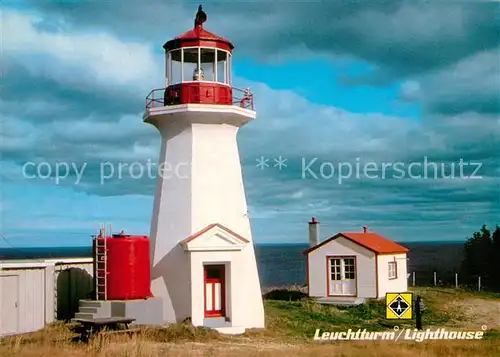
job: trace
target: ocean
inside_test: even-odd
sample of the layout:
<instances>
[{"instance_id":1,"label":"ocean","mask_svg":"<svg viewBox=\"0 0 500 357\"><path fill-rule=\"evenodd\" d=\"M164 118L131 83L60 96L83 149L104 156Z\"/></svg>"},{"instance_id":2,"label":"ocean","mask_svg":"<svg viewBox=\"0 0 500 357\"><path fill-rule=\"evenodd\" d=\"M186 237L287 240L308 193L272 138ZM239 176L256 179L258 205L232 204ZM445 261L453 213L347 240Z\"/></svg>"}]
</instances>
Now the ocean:
<instances>
[{"instance_id":1,"label":"ocean","mask_svg":"<svg viewBox=\"0 0 500 357\"><path fill-rule=\"evenodd\" d=\"M433 272L437 271L438 279L448 283L454 280L454 273L459 271L463 253L463 242L412 242L402 244L410 249L408 256L408 272L416 272L416 285L425 285L433 283ZM275 244L271 245L255 244L256 255L261 283L262 287L277 287L289 285L304 285L306 280L305 258L302 252L309 247L304 244ZM92 257L92 247L19 248L0 248L0 260L23 259L40 259L74 257Z\"/></svg>"}]
</instances>

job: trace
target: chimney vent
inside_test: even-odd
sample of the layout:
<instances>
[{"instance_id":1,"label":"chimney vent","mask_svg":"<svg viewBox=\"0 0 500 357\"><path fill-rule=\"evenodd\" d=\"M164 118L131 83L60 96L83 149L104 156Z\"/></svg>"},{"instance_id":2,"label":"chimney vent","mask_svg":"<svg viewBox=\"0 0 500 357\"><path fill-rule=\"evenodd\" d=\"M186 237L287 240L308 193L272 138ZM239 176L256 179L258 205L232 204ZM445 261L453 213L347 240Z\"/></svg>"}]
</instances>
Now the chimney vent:
<instances>
[{"instance_id":1,"label":"chimney vent","mask_svg":"<svg viewBox=\"0 0 500 357\"><path fill-rule=\"evenodd\" d=\"M364 227L363 225L363 233L367 233L368 226L367 228L366 224Z\"/></svg>"},{"instance_id":2,"label":"chimney vent","mask_svg":"<svg viewBox=\"0 0 500 357\"><path fill-rule=\"evenodd\" d=\"M320 222L314 217L312 217L311 221L307 223L309 223L309 243L310 247L316 246L319 242L319 224Z\"/></svg>"}]
</instances>

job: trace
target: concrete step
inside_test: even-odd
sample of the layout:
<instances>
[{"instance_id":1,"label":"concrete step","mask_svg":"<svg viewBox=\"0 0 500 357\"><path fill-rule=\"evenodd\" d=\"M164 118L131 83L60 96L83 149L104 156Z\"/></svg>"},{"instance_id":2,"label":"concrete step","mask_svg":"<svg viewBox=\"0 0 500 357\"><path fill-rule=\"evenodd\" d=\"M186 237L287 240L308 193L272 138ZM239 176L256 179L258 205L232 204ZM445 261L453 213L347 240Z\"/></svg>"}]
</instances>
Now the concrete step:
<instances>
[{"instance_id":1,"label":"concrete step","mask_svg":"<svg viewBox=\"0 0 500 357\"><path fill-rule=\"evenodd\" d=\"M79 312L75 314L75 318L80 319L94 319L94 314L88 313L83 313Z\"/></svg>"},{"instance_id":2,"label":"concrete step","mask_svg":"<svg viewBox=\"0 0 500 357\"><path fill-rule=\"evenodd\" d=\"M98 310L97 312L93 314L95 318L108 318L112 317L112 316L111 312L104 310Z\"/></svg>"},{"instance_id":3,"label":"concrete step","mask_svg":"<svg viewBox=\"0 0 500 357\"><path fill-rule=\"evenodd\" d=\"M363 298L354 298L334 297L329 297L325 298L317 298L316 301L321 304L329 305L346 306L354 306L363 304L366 300Z\"/></svg>"},{"instance_id":4,"label":"concrete step","mask_svg":"<svg viewBox=\"0 0 500 357\"><path fill-rule=\"evenodd\" d=\"M80 306L79 308L79 312L82 313L84 313L97 314L99 309L98 307L84 307Z\"/></svg>"},{"instance_id":5,"label":"concrete step","mask_svg":"<svg viewBox=\"0 0 500 357\"><path fill-rule=\"evenodd\" d=\"M102 306L102 302L101 301L89 300L79 300L79 307L91 307L98 308Z\"/></svg>"},{"instance_id":6,"label":"concrete step","mask_svg":"<svg viewBox=\"0 0 500 357\"><path fill-rule=\"evenodd\" d=\"M82 300L81 300L79 302L79 312L85 314L92 314L94 318L104 318L111 317L112 313L111 302L109 301Z\"/></svg>"},{"instance_id":7,"label":"concrete step","mask_svg":"<svg viewBox=\"0 0 500 357\"><path fill-rule=\"evenodd\" d=\"M228 327L224 327L212 328L222 334L231 335L237 335L244 334L246 330L245 327L235 326L232 326Z\"/></svg>"},{"instance_id":8,"label":"concrete step","mask_svg":"<svg viewBox=\"0 0 500 357\"><path fill-rule=\"evenodd\" d=\"M205 327L212 328L226 327L231 326L231 323L228 321L223 317L218 317L220 318L205 318L203 322L203 326Z\"/></svg>"}]
</instances>

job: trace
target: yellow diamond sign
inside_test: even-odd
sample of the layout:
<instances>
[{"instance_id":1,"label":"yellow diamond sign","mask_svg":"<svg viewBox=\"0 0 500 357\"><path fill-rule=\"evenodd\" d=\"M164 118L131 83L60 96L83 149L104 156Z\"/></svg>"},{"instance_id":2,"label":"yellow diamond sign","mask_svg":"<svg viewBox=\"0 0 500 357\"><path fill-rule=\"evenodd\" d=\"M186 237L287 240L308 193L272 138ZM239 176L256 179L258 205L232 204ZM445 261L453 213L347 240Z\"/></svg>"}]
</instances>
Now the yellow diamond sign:
<instances>
[{"instance_id":1,"label":"yellow diamond sign","mask_svg":"<svg viewBox=\"0 0 500 357\"><path fill-rule=\"evenodd\" d=\"M400 319L411 320L413 316L413 311L412 307L413 303L413 293L386 293L386 319Z\"/></svg>"}]
</instances>

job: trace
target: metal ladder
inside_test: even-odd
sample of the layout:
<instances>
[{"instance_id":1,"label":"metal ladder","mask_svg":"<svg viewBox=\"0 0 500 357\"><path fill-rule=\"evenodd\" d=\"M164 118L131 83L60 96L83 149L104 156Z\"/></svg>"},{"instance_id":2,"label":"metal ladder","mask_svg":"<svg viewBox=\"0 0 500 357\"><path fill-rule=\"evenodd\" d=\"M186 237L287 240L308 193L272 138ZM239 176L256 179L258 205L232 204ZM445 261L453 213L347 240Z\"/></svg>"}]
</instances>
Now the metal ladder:
<instances>
[{"instance_id":1,"label":"metal ladder","mask_svg":"<svg viewBox=\"0 0 500 357\"><path fill-rule=\"evenodd\" d=\"M107 248L106 229L104 224L100 230L100 234L96 237L95 246L96 274L96 280L95 278L96 288L96 300L107 300L107 274L108 276L107 267Z\"/></svg>"}]
</instances>

